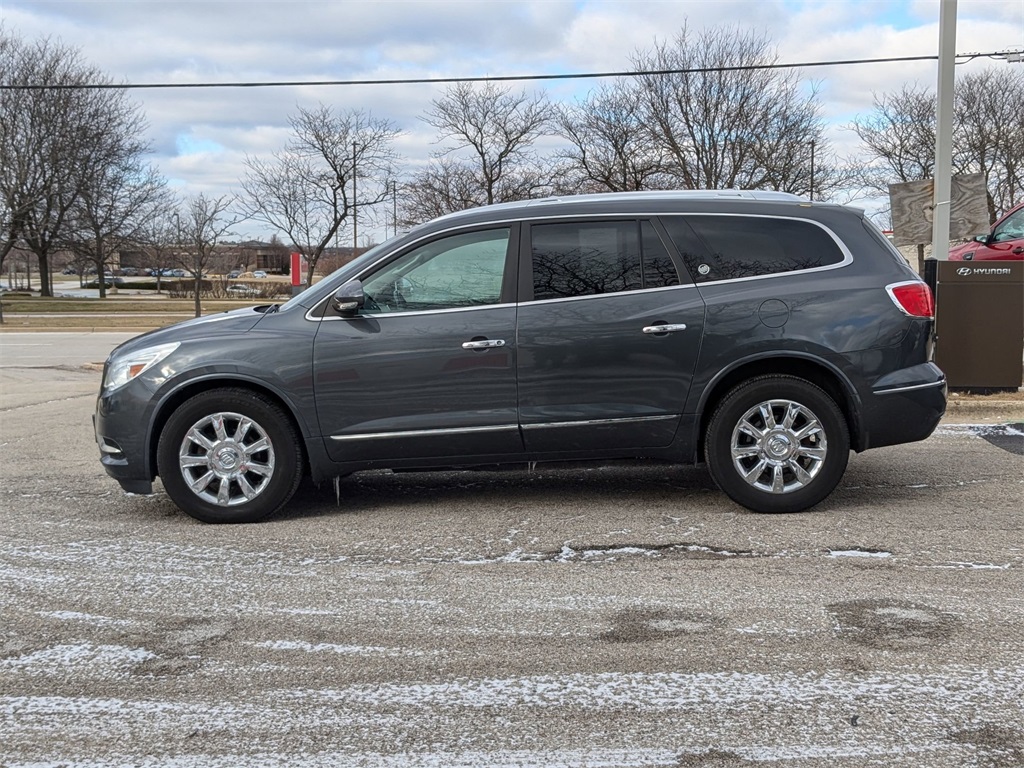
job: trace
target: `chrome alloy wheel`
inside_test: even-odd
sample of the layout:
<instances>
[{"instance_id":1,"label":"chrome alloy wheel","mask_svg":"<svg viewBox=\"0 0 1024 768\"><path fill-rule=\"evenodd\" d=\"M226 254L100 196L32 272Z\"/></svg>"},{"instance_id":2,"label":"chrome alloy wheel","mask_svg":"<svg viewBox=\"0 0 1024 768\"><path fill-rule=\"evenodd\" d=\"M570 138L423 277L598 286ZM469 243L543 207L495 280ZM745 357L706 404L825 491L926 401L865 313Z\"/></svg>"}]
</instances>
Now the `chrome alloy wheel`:
<instances>
[{"instance_id":1,"label":"chrome alloy wheel","mask_svg":"<svg viewBox=\"0 0 1024 768\"><path fill-rule=\"evenodd\" d=\"M734 467L747 484L760 490L775 494L789 493L803 488L813 480L824 464L827 453L827 443L825 431L817 416L805 406L791 400L773 399L761 403L751 408L740 418L732 432L731 443L731 454Z\"/></svg>"},{"instance_id":2,"label":"chrome alloy wheel","mask_svg":"<svg viewBox=\"0 0 1024 768\"><path fill-rule=\"evenodd\" d=\"M273 445L265 430L253 420L238 413L224 412L205 416L188 429L182 441L178 454L179 467L186 483L191 491L206 502L220 506L234 506L250 502L266 489L275 471L275 454Z\"/></svg>"}]
</instances>

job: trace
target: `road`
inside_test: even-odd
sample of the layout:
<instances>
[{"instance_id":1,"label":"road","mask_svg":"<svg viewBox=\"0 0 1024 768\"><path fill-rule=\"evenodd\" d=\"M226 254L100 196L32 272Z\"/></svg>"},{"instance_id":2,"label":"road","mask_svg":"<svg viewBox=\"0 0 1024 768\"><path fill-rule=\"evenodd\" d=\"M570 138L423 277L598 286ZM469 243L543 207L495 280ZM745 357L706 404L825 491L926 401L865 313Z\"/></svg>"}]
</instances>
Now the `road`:
<instances>
[{"instance_id":1,"label":"road","mask_svg":"<svg viewBox=\"0 0 1024 768\"><path fill-rule=\"evenodd\" d=\"M101 471L89 424L100 373L77 362L98 362L119 335L88 334L50 360L11 357L19 333L0 336L0 759L1 766L387 766L597 766L1016 766L1024 762L1024 439L1014 427L944 424L929 441L856 455L838 491L817 509L798 515L758 516L730 504L700 469L650 466L511 473L361 474L331 486L303 486L287 514L255 526L205 526L179 513L165 495L125 496Z\"/></svg>"},{"instance_id":2,"label":"road","mask_svg":"<svg viewBox=\"0 0 1024 768\"><path fill-rule=\"evenodd\" d=\"M119 344L135 336L139 332L16 332L6 331L0 334L0 369L14 369L30 367L42 368L63 366L76 367L92 363L102 364L112 349Z\"/></svg>"}]
</instances>

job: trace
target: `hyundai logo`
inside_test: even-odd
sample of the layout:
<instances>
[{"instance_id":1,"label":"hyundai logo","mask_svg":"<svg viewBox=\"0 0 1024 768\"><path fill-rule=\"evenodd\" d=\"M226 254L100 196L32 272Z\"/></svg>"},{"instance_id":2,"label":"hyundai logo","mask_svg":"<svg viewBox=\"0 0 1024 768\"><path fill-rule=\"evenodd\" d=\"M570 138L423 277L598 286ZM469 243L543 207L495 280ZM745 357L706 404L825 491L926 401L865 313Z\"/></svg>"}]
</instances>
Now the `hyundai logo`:
<instances>
[{"instance_id":1,"label":"hyundai logo","mask_svg":"<svg viewBox=\"0 0 1024 768\"><path fill-rule=\"evenodd\" d=\"M1009 275L1013 272L1010 268L993 268L971 267L959 267L956 272L959 276L980 275Z\"/></svg>"}]
</instances>

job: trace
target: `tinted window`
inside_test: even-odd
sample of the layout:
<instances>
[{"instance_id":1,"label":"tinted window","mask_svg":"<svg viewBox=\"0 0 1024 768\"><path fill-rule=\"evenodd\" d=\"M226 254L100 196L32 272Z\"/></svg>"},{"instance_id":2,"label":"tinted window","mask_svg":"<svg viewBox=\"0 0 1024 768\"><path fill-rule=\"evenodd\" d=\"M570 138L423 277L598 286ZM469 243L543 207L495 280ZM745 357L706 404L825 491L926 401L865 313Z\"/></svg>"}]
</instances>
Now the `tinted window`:
<instances>
[{"instance_id":1,"label":"tinted window","mask_svg":"<svg viewBox=\"0 0 1024 768\"><path fill-rule=\"evenodd\" d=\"M678 272L666 248L658 234L650 222L644 221L641 226L642 249L643 253L642 262L643 284L645 288L652 288L674 286L680 283Z\"/></svg>"},{"instance_id":2,"label":"tinted window","mask_svg":"<svg viewBox=\"0 0 1024 768\"><path fill-rule=\"evenodd\" d=\"M650 222L596 222L534 225L531 229L533 268L533 293L536 300L593 295L675 285L679 284L678 273L668 253Z\"/></svg>"},{"instance_id":3,"label":"tinted window","mask_svg":"<svg viewBox=\"0 0 1024 768\"><path fill-rule=\"evenodd\" d=\"M503 228L446 237L415 248L362 281L367 300L363 314L403 311L420 311L494 304L500 301L510 230Z\"/></svg>"},{"instance_id":4,"label":"tinted window","mask_svg":"<svg viewBox=\"0 0 1024 768\"><path fill-rule=\"evenodd\" d=\"M703 282L741 278L824 267L842 262L844 254L835 241L825 230L810 222L779 218L723 215L719 216L666 217L663 222L695 280Z\"/></svg>"}]
</instances>

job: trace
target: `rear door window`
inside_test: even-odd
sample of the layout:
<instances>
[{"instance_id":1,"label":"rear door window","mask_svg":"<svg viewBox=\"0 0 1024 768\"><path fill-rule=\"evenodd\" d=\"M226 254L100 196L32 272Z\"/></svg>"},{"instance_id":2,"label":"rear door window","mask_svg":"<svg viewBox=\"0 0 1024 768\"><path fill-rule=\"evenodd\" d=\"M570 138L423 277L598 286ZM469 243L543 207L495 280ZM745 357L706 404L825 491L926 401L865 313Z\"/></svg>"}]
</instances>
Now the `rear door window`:
<instances>
[{"instance_id":1,"label":"rear door window","mask_svg":"<svg viewBox=\"0 0 1024 768\"><path fill-rule=\"evenodd\" d=\"M606 294L679 285L679 275L670 255L650 222L630 221L596 221L532 225L531 230L532 288L534 301Z\"/></svg>"}]
</instances>

